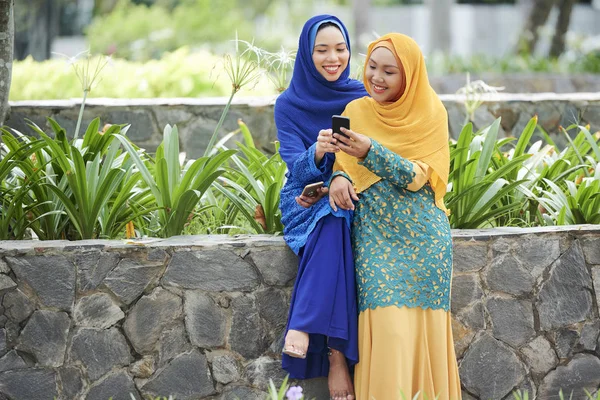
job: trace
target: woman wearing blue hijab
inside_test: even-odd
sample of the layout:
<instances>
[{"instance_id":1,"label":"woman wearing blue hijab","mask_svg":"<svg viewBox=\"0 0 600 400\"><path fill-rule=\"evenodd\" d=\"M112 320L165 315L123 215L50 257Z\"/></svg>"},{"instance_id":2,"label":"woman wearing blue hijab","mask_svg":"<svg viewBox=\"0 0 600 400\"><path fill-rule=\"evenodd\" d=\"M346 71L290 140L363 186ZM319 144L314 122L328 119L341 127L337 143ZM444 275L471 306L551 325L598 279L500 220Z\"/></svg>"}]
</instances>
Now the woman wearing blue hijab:
<instances>
[{"instance_id":1,"label":"woman wearing blue hijab","mask_svg":"<svg viewBox=\"0 0 600 400\"><path fill-rule=\"evenodd\" d=\"M310 200L300 194L306 185L320 181L328 182L338 147L332 144L331 130L320 130L331 125L331 116L341 114L350 101L367 95L362 83L349 78L350 43L347 30L338 18L328 15L319 15L308 20L302 31L290 86L277 100L275 106L275 118L280 146L280 153L288 168L287 181L281 192L281 207L285 241L299 257L299 268L292 295L282 359L282 365L292 378L305 379L321 376L328 376L330 395L332 399L355 399L349 369L358 362L357 313L355 281L350 232L350 211L332 210L327 199L322 197L326 189L315 199Z\"/></svg>"}]
</instances>

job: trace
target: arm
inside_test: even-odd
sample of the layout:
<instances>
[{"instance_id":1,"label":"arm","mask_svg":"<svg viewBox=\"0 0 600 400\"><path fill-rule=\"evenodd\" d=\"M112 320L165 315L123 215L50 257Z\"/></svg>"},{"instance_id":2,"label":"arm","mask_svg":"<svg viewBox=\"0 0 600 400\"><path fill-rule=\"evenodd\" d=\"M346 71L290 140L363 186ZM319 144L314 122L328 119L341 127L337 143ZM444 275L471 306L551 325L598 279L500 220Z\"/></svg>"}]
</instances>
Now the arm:
<instances>
[{"instance_id":1,"label":"arm","mask_svg":"<svg viewBox=\"0 0 600 400\"><path fill-rule=\"evenodd\" d=\"M371 144L371 148L366 157L358 163L367 168L374 173L382 178L392 182L395 186L412 191L417 191L425 185L431 176L431 171L428 165L419 161L410 161L404 158L381 145L372 139Z\"/></svg>"}]
</instances>

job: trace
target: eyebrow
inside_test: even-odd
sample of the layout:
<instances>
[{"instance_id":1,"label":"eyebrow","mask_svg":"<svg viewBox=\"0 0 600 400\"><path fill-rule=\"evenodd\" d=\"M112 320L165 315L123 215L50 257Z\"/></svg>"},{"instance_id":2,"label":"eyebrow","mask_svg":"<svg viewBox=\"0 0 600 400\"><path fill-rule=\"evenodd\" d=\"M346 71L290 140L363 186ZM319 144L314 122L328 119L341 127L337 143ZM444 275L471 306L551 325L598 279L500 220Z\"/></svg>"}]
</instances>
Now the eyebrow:
<instances>
[{"instance_id":1,"label":"eyebrow","mask_svg":"<svg viewBox=\"0 0 600 400\"><path fill-rule=\"evenodd\" d=\"M346 43L345 42L341 42L336 44L333 46L346 45ZM328 47L328 45L326 44L316 44L315 47L323 46Z\"/></svg>"},{"instance_id":2,"label":"eyebrow","mask_svg":"<svg viewBox=\"0 0 600 400\"><path fill-rule=\"evenodd\" d=\"M397 66L393 65L383 65L383 68L392 68L401 69ZM371 62L377 65L377 61L376 63L371 57L369 60L369 62Z\"/></svg>"}]
</instances>

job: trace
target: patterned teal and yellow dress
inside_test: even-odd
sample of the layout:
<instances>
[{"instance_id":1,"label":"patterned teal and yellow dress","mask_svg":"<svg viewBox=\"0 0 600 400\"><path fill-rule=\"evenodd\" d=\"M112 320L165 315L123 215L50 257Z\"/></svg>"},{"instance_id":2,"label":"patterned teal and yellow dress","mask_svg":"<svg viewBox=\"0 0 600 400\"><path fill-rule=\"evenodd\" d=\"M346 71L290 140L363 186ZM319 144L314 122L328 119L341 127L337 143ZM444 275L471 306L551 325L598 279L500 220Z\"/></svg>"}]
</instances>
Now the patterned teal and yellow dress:
<instances>
[{"instance_id":1,"label":"patterned teal and yellow dress","mask_svg":"<svg viewBox=\"0 0 600 400\"><path fill-rule=\"evenodd\" d=\"M352 234L357 282L359 311L359 360L355 373L355 389L358 400L385 400L412 399L415 394L420 393L420 398L461 399L460 384L451 328L450 301L452 266L452 245L450 227L446 213L435 205L434 193L428 182L430 175L429 167L418 161L410 161L389 150L373 140L368 156L359 163L383 179L361 193L354 216Z\"/></svg>"}]
</instances>

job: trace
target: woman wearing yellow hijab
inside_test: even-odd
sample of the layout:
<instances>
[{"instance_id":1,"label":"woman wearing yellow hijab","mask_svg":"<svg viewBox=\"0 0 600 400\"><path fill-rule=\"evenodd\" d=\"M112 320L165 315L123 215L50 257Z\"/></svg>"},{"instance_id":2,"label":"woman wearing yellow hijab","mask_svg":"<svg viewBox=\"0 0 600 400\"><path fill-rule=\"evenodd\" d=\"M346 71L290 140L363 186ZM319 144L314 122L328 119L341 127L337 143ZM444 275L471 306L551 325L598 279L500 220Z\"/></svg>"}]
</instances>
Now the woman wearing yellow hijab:
<instances>
[{"instance_id":1,"label":"woman wearing yellow hijab","mask_svg":"<svg viewBox=\"0 0 600 400\"><path fill-rule=\"evenodd\" d=\"M370 96L355 100L347 105L344 115L350 118L352 130L342 130L349 138L335 134L336 143L341 150L336 156L335 172L330 187L330 203L333 208L355 209L352 232L359 301L359 360L355 372L355 389L357 400L386 400L411 399L419 392L418 398L461 399L461 391L451 329L450 298L452 267L452 244L449 224L443 200L448 180L449 158L447 113L443 105L429 84L423 56L415 41L402 34L387 34L369 45L363 80ZM351 199L358 200L355 207Z\"/></svg>"}]
</instances>

